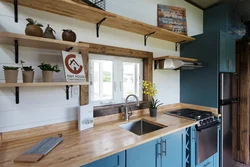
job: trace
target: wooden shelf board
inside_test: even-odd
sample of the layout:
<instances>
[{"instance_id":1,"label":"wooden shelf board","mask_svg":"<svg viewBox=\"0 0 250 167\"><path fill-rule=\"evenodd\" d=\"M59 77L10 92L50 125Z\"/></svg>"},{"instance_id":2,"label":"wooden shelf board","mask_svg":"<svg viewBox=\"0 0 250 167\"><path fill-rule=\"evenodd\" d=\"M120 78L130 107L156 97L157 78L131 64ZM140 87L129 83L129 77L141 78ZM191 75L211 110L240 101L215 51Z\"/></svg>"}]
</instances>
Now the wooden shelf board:
<instances>
[{"instance_id":1,"label":"wooden shelf board","mask_svg":"<svg viewBox=\"0 0 250 167\"><path fill-rule=\"evenodd\" d=\"M31 47L36 48L50 49L55 50L65 50L71 47L73 47L73 50L71 51L81 51L81 49L88 48L89 46L90 45L78 43L52 39L37 37L29 36L21 34L18 34L6 32L0 32L0 44L14 45L14 40L18 40L19 44L19 46Z\"/></svg>"},{"instance_id":2,"label":"wooden shelf board","mask_svg":"<svg viewBox=\"0 0 250 167\"><path fill-rule=\"evenodd\" d=\"M73 86L84 85L88 85L88 82L38 82L36 83L0 83L0 88L4 88L17 87L48 87L65 86Z\"/></svg>"},{"instance_id":3,"label":"wooden shelf board","mask_svg":"<svg viewBox=\"0 0 250 167\"><path fill-rule=\"evenodd\" d=\"M176 59L184 61L196 62L199 60L191 58L187 58L175 56L163 56L161 57L157 57L152 60L157 60L172 59Z\"/></svg>"},{"instance_id":4,"label":"wooden shelf board","mask_svg":"<svg viewBox=\"0 0 250 167\"><path fill-rule=\"evenodd\" d=\"M55 0L51 1L45 0L18 0L19 5L25 6L31 8L49 12L69 17L85 21L96 24L101 20L106 17L106 20L102 24L102 25L113 28L126 31L143 35L145 35L156 31L157 32L149 37L151 37L168 41L173 42L179 42L186 41L186 42L195 40L194 38L176 33L167 30L148 24L138 21L114 14L109 12L100 10L83 4L84 3L79 3L79 0ZM1 0L6 2L13 3L13 0Z\"/></svg>"}]
</instances>

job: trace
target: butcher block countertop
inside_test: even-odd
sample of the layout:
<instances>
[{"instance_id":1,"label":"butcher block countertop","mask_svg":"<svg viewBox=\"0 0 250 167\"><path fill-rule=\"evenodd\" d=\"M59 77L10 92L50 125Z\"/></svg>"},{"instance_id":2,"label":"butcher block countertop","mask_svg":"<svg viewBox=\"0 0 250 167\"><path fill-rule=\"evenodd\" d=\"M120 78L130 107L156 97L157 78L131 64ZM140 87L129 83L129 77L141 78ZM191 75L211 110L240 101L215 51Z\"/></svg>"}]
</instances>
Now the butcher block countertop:
<instances>
[{"instance_id":1,"label":"butcher block countertop","mask_svg":"<svg viewBox=\"0 0 250 167\"><path fill-rule=\"evenodd\" d=\"M165 136L196 124L196 122L191 120L176 117L164 114L161 111L156 118L149 117L148 115L139 116L135 116L128 122L131 122L143 119L156 124L164 126L165 128L140 136L121 128L119 125L127 123L123 120L110 121L105 123L99 123L92 128L84 131L79 132L78 130L71 130L59 132L63 134L64 141L60 144L45 157L37 163L15 163L13 160L38 142L46 137L56 136L58 133L49 134L31 138L23 139L7 142L0 143L0 167L34 167L32 166L40 167L54 167L70 166L75 167L87 164L94 161L104 158L108 156L142 144L161 137Z\"/></svg>"}]
</instances>

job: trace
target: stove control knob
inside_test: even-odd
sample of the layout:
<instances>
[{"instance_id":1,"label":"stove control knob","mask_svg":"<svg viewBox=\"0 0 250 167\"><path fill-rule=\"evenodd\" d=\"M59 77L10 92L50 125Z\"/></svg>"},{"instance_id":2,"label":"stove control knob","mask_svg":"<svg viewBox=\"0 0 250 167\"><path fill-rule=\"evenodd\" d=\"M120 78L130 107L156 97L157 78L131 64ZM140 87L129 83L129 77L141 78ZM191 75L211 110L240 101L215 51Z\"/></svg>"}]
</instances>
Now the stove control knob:
<instances>
[{"instance_id":1,"label":"stove control knob","mask_svg":"<svg viewBox=\"0 0 250 167\"><path fill-rule=\"evenodd\" d=\"M206 124L207 122L207 120L205 120L204 119L203 124Z\"/></svg>"},{"instance_id":2,"label":"stove control knob","mask_svg":"<svg viewBox=\"0 0 250 167\"><path fill-rule=\"evenodd\" d=\"M203 125L203 121L199 121L200 125Z\"/></svg>"},{"instance_id":3,"label":"stove control knob","mask_svg":"<svg viewBox=\"0 0 250 167\"><path fill-rule=\"evenodd\" d=\"M215 122L217 119L216 115L214 118Z\"/></svg>"},{"instance_id":4,"label":"stove control knob","mask_svg":"<svg viewBox=\"0 0 250 167\"><path fill-rule=\"evenodd\" d=\"M209 119L207 119L207 123L208 123L212 120Z\"/></svg>"},{"instance_id":5,"label":"stove control knob","mask_svg":"<svg viewBox=\"0 0 250 167\"><path fill-rule=\"evenodd\" d=\"M211 123L214 119L212 118L210 118Z\"/></svg>"}]
</instances>

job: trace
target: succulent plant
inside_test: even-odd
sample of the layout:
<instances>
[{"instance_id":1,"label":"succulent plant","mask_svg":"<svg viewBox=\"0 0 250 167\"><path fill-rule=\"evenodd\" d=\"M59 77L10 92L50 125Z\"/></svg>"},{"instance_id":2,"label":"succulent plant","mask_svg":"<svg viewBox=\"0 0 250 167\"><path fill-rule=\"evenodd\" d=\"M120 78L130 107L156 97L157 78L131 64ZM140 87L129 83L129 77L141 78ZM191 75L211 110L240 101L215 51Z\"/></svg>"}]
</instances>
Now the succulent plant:
<instances>
[{"instance_id":1,"label":"succulent plant","mask_svg":"<svg viewBox=\"0 0 250 167\"><path fill-rule=\"evenodd\" d=\"M21 59L22 69L22 70L27 71L33 71L35 70L31 67L33 66L23 66L25 62L22 60Z\"/></svg>"},{"instance_id":2,"label":"succulent plant","mask_svg":"<svg viewBox=\"0 0 250 167\"><path fill-rule=\"evenodd\" d=\"M43 25L39 23L38 22L33 20L34 19L29 18L25 19L28 21L27 27L29 25L35 25L41 27L43 27Z\"/></svg>"},{"instance_id":3,"label":"succulent plant","mask_svg":"<svg viewBox=\"0 0 250 167\"><path fill-rule=\"evenodd\" d=\"M20 67L7 66L3 66L3 69L6 70L18 70L19 68Z\"/></svg>"},{"instance_id":4,"label":"succulent plant","mask_svg":"<svg viewBox=\"0 0 250 167\"><path fill-rule=\"evenodd\" d=\"M42 64L38 66L42 71L49 71L60 72L58 65L51 66L50 64L46 64L43 62L44 63L40 63Z\"/></svg>"}]
</instances>

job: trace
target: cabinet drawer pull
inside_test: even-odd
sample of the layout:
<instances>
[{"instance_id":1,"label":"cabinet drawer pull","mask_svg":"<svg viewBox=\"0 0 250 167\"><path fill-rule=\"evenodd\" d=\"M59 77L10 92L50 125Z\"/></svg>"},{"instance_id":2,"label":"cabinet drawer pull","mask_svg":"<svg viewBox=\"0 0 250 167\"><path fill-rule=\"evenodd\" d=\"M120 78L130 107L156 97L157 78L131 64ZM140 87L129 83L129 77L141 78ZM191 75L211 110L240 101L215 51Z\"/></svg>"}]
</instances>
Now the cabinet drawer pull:
<instances>
[{"instance_id":1,"label":"cabinet drawer pull","mask_svg":"<svg viewBox=\"0 0 250 167\"><path fill-rule=\"evenodd\" d=\"M195 137L196 133L196 130L193 128L192 127L193 137L192 138L195 143L196 139L196 135Z\"/></svg>"},{"instance_id":2,"label":"cabinet drawer pull","mask_svg":"<svg viewBox=\"0 0 250 167\"><path fill-rule=\"evenodd\" d=\"M162 146L161 144L162 148L162 154L163 152L166 157L167 153L167 143L166 139L164 140L162 140ZM165 145L165 151L163 151L163 142Z\"/></svg>"},{"instance_id":3,"label":"cabinet drawer pull","mask_svg":"<svg viewBox=\"0 0 250 167\"><path fill-rule=\"evenodd\" d=\"M211 164L211 162L207 162L203 167L206 167Z\"/></svg>"},{"instance_id":4,"label":"cabinet drawer pull","mask_svg":"<svg viewBox=\"0 0 250 167\"><path fill-rule=\"evenodd\" d=\"M158 155L161 156L162 156L162 146L161 142L157 142L157 157ZM159 148L158 146L160 146L160 154L158 151L159 151L158 147Z\"/></svg>"}]
</instances>

